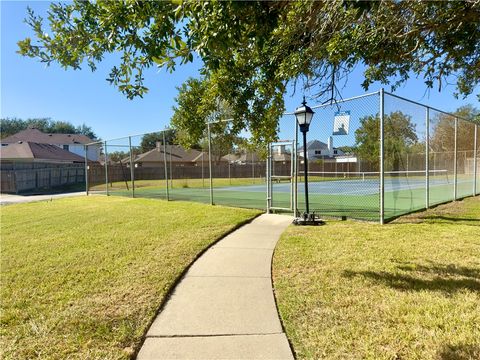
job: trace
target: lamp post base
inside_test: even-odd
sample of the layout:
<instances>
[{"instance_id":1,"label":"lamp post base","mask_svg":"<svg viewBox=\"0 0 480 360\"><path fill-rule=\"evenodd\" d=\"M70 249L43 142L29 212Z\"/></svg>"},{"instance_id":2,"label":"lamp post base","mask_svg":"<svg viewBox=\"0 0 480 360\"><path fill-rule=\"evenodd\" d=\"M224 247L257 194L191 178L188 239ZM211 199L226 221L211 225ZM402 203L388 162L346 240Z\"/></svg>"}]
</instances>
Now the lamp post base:
<instances>
[{"instance_id":1,"label":"lamp post base","mask_svg":"<svg viewBox=\"0 0 480 360\"><path fill-rule=\"evenodd\" d=\"M308 213L303 213L302 217L298 217L293 220L293 224L296 225L305 225L316 226L323 225L326 223L321 219L317 217L316 217L315 213L310 214Z\"/></svg>"}]
</instances>

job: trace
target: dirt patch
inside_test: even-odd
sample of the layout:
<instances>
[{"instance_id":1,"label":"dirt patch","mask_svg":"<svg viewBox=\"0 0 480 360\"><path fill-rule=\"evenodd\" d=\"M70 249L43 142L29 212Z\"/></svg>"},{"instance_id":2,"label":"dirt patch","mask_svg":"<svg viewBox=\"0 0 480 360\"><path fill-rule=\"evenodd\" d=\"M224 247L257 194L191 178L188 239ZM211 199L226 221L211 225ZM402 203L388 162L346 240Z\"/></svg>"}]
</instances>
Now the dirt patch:
<instances>
[{"instance_id":1,"label":"dirt patch","mask_svg":"<svg viewBox=\"0 0 480 360\"><path fill-rule=\"evenodd\" d=\"M480 222L480 213L476 216L465 218L464 219L465 207L471 207L478 206L480 202L480 197L477 196L436 206L427 210L399 217L391 223L419 223L428 222L434 219L438 220L453 221L463 221Z\"/></svg>"}]
</instances>

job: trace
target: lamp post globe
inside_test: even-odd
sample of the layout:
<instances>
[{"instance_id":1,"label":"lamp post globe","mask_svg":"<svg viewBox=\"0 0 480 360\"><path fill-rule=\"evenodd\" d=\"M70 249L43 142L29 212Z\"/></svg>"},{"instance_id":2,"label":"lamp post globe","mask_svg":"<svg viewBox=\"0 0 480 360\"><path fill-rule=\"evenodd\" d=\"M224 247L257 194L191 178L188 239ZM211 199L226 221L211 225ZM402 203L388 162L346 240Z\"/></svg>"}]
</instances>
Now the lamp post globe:
<instances>
[{"instance_id":1,"label":"lamp post globe","mask_svg":"<svg viewBox=\"0 0 480 360\"><path fill-rule=\"evenodd\" d=\"M296 109L294 113L301 132L304 133L308 132L310 124L313 118L314 112L307 104L306 106L305 96L303 99L302 105Z\"/></svg>"}]
</instances>

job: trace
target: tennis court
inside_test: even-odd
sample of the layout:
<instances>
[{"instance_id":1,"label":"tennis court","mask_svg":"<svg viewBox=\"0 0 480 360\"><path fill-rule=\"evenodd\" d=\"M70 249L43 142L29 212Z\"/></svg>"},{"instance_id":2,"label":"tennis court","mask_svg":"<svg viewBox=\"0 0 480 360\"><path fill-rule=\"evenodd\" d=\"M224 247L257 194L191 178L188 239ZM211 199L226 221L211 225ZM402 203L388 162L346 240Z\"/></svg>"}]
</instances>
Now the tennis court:
<instances>
[{"instance_id":1,"label":"tennis court","mask_svg":"<svg viewBox=\"0 0 480 360\"><path fill-rule=\"evenodd\" d=\"M311 172L309 176L309 193L310 209L322 216L347 217L375 221L379 219L380 183L380 174L376 172L325 173ZM416 171L407 172L386 172L384 181L385 201L385 218L389 219L410 212L412 208L421 208L425 206L425 191L426 181L424 172ZM219 205L266 209L266 181L257 180L257 184L243 184L230 186L224 179L214 179L213 184L213 203ZM429 173L430 204L442 203L450 200L454 193L454 177L446 170L436 170ZM210 204L211 196L209 187L198 186L196 187L175 187L169 189L168 199L175 200L196 201ZM289 181L283 181L272 184L272 208L284 208L286 212L291 208L292 190L293 184ZM166 199L166 189L162 186L150 186L135 188L135 196ZM459 177L457 181L457 192L467 192L473 188L473 183L470 179ZM304 209L304 190L303 177L299 176L297 185L299 210ZM112 195L131 196L131 192L124 189L119 189L114 186L108 191Z\"/></svg>"},{"instance_id":2,"label":"tennis court","mask_svg":"<svg viewBox=\"0 0 480 360\"><path fill-rule=\"evenodd\" d=\"M383 91L314 106L315 118L311 123L305 152L300 140L294 113L286 113L279 119L278 140L265 146L254 148L231 144L225 147L222 125L229 126L227 118L217 130L213 123L196 148L184 148L168 137L169 129L151 134L142 134L104 141L100 144L109 161L102 164L86 162L86 188L91 193L190 201L279 212L296 212L297 216L305 211L304 167L308 169L309 210L322 217L343 217L382 222L419 210L480 193L480 145L478 125L455 115ZM142 149L145 135L156 135L155 148Z\"/></svg>"}]
</instances>

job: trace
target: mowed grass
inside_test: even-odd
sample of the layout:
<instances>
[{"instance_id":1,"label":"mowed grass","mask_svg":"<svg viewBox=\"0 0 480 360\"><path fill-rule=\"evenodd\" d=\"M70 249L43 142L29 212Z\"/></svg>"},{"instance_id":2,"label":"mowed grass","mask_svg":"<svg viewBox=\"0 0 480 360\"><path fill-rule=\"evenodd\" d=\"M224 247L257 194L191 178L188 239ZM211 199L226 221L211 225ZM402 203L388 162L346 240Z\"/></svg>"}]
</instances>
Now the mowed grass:
<instances>
[{"instance_id":1,"label":"mowed grass","mask_svg":"<svg viewBox=\"0 0 480 360\"><path fill-rule=\"evenodd\" d=\"M240 186L265 184L265 178L257 177L255 178L213 178L213 186L217 187ZM169 188L177 189L188 188L196 188L209 189L210 185L210 180L207 175L204 179L190 179L186 178L182 179L175 179L169 180ZM157 189L164 190L166 186L165 180L161 179L159 180L135 180L135 189ZM108 183L109 190L126 190L128 186L130 192L132 188L132 181L117 181L115 182ZM89 189L91 191L106 191L105 183L100 184L90 184Z\"/></svg>"},{"instance_id":2,"label":"mowed grass","mask_svg":"<svg viewBox=\"0 0 480 360\"><path fill-rule=\"evenodd\" d=\"M400 218L385 226L369 223L332 221L321 227L291 227L283 234L275 252L273 264L274 287L281 317L298 359L480 359L480 196Z\"/></svg>"},{"instance_id":3,"label":"mowed grass","mask_svg":"<svg viewBox=\"0 0 480 360\"><path fill-rule=\"evenodd\" d=\"M113 197L91 196L2 207L1 252L1 346L4 359L74 359L127 359L134 353L168 290L186 267L193 261L197 254L234 227L257 215L259 211L210 206L192 203Z\"/></svg>"}]
</instances>

